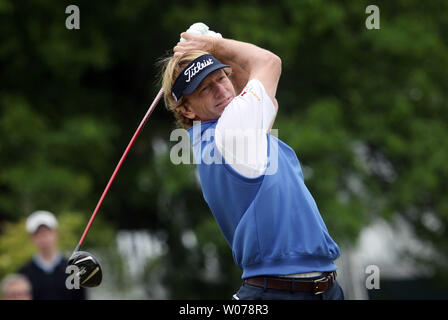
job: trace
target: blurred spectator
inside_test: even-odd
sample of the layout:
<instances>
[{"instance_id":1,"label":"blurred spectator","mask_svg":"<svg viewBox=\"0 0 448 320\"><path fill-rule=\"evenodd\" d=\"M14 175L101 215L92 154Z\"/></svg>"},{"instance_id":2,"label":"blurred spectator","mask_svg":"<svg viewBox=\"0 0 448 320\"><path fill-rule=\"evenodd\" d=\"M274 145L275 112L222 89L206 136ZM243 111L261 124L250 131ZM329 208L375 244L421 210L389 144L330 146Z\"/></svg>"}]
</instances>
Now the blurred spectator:
<instances>
[{"instance_id":1,"label":"blurred spectator","mask_svg":"<svg viewBox=\"0 0 448 320\"><path fill-rule=\"evenodd\" d=\"M70 290L66 288L65 282L69 274L66 273L67 261L58 248L58 233L57 231L58 223L54 215L47 211L36 211L29 216L26 223L27 231L31 234L31 238L38 251L29 262L20 268L19 272L27 277L30 281L32 285L32 295L34 300L81 300L85 299L85 289L82 288Z\"/></svg>"},{"instance_id":2,"label":"blurred spectator","mask_svg":"<svg viewBox=\"0 0 448 320\"><path fill-rule=\"evenodd\" d=\"M12 274L7 276L3 279L1 283L2 295L2 300L32 300L32 294L31 285L26 277L20 274Z\"/></svg>"}]
</instances>

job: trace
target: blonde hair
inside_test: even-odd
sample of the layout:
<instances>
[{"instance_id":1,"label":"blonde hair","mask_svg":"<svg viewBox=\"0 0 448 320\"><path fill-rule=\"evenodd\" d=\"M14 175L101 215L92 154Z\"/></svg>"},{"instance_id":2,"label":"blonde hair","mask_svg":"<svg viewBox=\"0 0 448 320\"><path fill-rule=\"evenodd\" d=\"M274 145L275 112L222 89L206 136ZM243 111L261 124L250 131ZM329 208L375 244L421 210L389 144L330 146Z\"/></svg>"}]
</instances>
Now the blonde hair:
<instances>
[{"instance_id":1,"label":"blonde hair","mask_svg":"<svg viewBox=\"0 0 448 320\"><path fill-rule=\"evenodd\" d=\"M178 126L187 129L193 126L193 119L188 118L183 115L185 99L183 95L177 102L172 95L172 87L177 77L188 64L197 58L205 54L209 54L208 52L197 50L193 50L187 52L180 56L171 56L161 60L160 61L162 68L161 72L162 76L161 82L164 93L164 100L166 108L174 114ZM231 74L227 67L225 71L227 75Z\"/></svg>"}]
</instances>

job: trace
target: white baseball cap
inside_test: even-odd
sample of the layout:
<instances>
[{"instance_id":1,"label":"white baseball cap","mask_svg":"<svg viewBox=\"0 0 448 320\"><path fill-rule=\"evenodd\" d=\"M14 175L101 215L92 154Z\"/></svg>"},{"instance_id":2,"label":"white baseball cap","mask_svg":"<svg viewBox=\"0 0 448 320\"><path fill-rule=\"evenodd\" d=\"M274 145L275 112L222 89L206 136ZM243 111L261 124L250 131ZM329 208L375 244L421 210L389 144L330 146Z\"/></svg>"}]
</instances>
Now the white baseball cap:
<instances>
[{"instance_id":1,"label":"white baseball cap","mask_svg":"<svg viewBox=\"0 0 448 320\"><path fill-rule=\"evenodd\" d=\"M29 233L35 233L39 227L43 225L46 226L51 229L56 229L58 225L58 223L56 217L51 212L45 211L39 210L41 211L36 211L31 214L27 219L26 224L26 228Z\"/></svg>"}]
</instances>

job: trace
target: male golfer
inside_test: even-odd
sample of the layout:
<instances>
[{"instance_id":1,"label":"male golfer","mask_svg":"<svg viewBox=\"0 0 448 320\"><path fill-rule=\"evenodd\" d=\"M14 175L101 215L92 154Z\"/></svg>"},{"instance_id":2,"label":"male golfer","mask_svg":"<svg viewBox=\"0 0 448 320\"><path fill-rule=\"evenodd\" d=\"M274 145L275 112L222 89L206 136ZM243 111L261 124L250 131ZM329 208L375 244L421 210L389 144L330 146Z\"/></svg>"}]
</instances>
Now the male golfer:
<instances>
[{"instance_id":1,"label":"male golfer","mask_svg":"<svg viewBox=\"0 0 448 320\"><path fill-rule=\"evenodd\" d=\"M251 44L228 39L182 33L181 37L188 41L178 43L173 49L174 55L165 61L162 83L166 105L174 114L180 126L188 129L199 174L204 197L232 250L235 262L243 271L243 285L232 299L343 299L343 292L336 280L334 260L340 256L340 249L330 236L313 198L305 185L299 161L293 149L270 134L278 108L276 92L281 70L281 59L270 52Z\"/></svg>"}]
</instances>

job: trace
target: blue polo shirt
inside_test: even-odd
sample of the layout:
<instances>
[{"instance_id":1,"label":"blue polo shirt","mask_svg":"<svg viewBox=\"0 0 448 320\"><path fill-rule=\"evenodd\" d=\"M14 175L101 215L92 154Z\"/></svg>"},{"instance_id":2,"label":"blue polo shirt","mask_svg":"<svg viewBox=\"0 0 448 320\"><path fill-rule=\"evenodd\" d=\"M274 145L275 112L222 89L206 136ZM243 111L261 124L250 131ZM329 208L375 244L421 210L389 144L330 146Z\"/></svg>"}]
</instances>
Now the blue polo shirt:
<instances>
[{"instance_id":1,"label":"blue polo shirt","mask_svg":"<svg viewBox=\"0 0 448 320\"><path fill-rule=\"evenodd\" d=\"M264 275L283 275L321 271L333 271L337 269L334 260L340 256L340 249L330 236L312 196L305 185L300 163L293 149L274 136L267 134L267 143L268 162L266 174L253 178L243 176L226 163L215 144L214 131L218 121L199 122L188 130L192 144L195 161L199 172L203 195L232 251L235 262L243 271L242 278Z\"/></svg>"}]
</instances>

